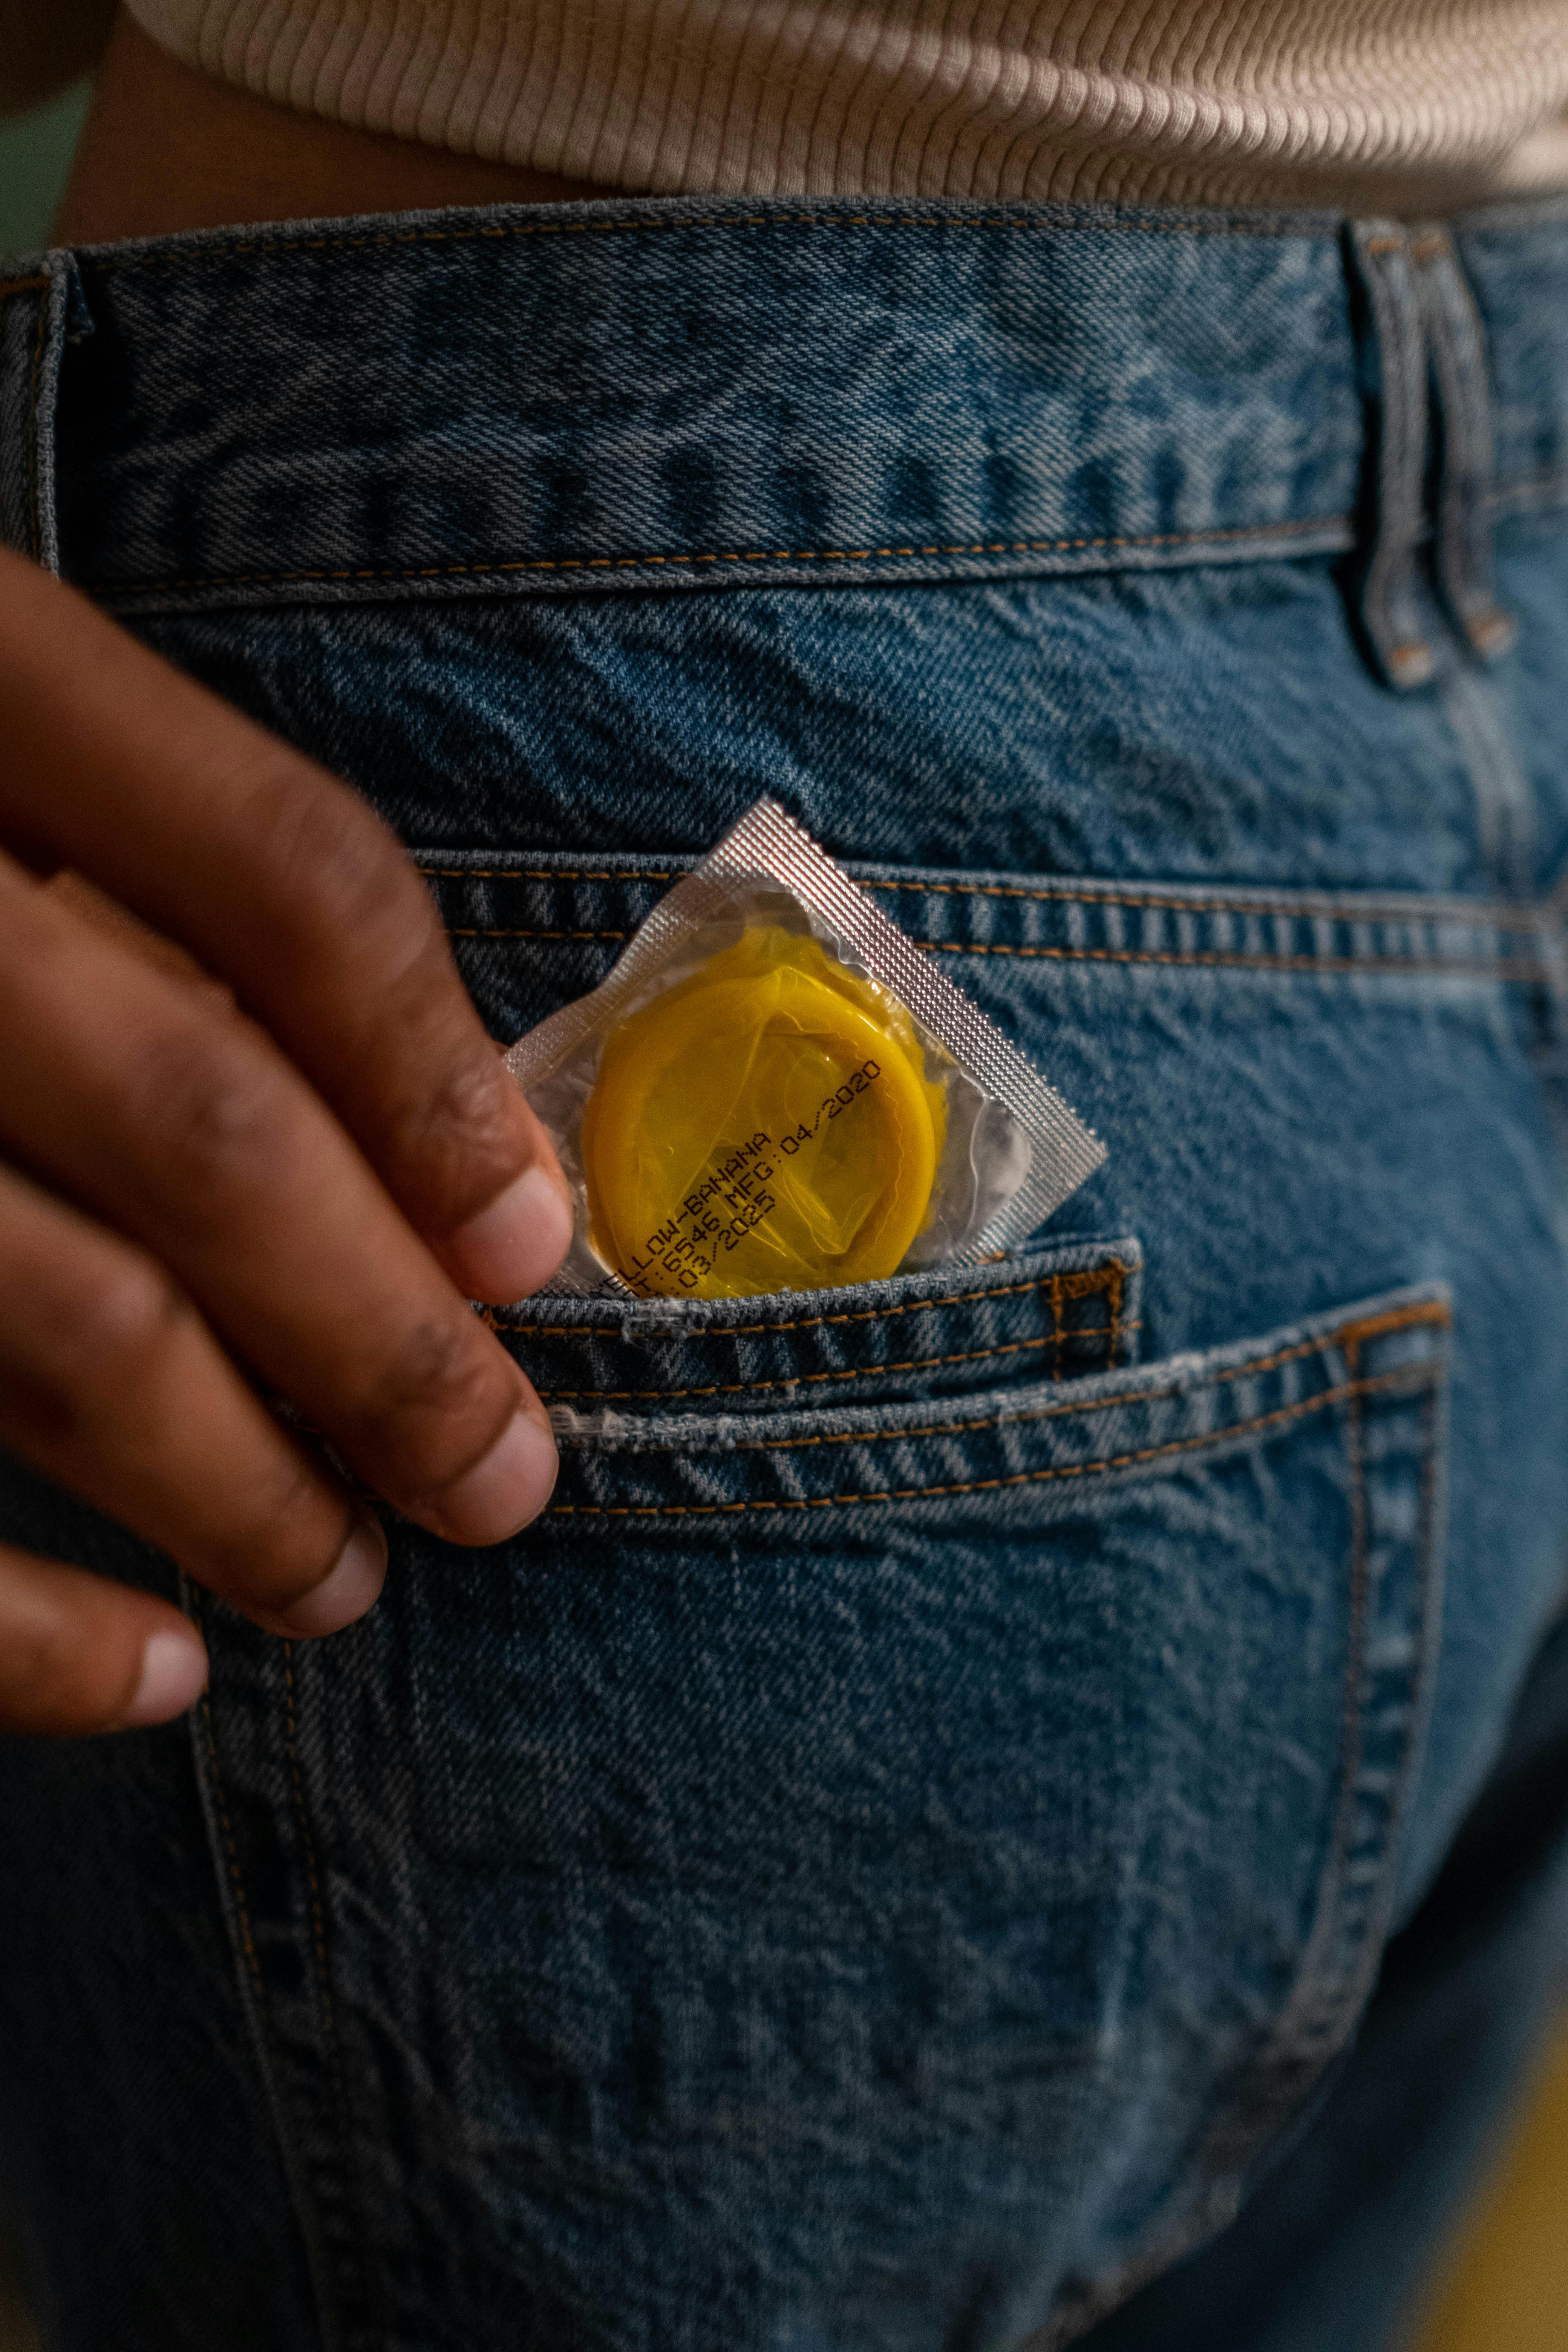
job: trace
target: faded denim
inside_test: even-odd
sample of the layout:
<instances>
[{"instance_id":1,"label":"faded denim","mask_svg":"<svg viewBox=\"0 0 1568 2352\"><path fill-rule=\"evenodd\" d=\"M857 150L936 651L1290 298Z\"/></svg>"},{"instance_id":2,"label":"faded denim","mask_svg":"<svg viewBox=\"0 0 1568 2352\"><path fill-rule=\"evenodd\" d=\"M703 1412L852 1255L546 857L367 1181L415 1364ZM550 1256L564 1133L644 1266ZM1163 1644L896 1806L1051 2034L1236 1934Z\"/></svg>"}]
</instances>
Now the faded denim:
<instances>
[{"instance_id":1,"label":"faded denim","mask_svg":"<svg viewBox=\"0 0 1568 2352\"><path fill-rule=\"evenodd\" d=\"M313 225L45 257L0 293L0 516L10 537L87 587L158 648L356 782L413 846L498 1039L595 983L664 888L763 790L782 798L1042 1066L1110 1144L1108 1165L1014 1256L831 1294L711 1304L527 1300L493 1318L552 1404L564 1467L552 1508L513 1544L471 1555L392 1522L393 1576L373 1617L324 1645L279 1644L198 1595L214 1684L194 1726L3 1756L1 1999L16 2061L0 2101L0 2148L60 2346L351 2352L1045 2352L1090 2332L1151 2352L1223 2311L1233 2352L1379 2344L1398 2312L1336 2273L1410 2281L1441 2198L1373 2244L1337 2158L1386 2083L1388 1990L1354 2042L1391 1937L1451 1985L1444 1891L1568 1581L1568 205L1512 206L1426 231L1298 216L671 201ZM1561 1798L1497 1895L1496 1968L1533 2015L1558 1971L1568 1802ZM18 1467L0 1486L5 1536L174 1591L170 1567ZM1453 2068L1446 2196L1518 2053Z\"/></svg>"}]
</instances>

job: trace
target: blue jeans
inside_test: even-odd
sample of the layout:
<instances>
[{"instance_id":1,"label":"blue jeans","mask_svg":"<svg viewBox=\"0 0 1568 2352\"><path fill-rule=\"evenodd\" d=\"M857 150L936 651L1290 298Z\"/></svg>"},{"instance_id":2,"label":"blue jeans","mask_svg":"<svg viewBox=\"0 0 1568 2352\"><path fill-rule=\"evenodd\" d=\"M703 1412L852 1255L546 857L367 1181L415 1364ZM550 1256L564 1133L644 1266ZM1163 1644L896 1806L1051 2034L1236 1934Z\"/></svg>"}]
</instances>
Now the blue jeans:
<instances>
[{"instance_id":1,"label":"blue jeans","mask_svg":"<svg viewBox=\"0 0 1568 2352\"><path fill-rule=\"evenodd\" d=\"M1564 1677L1551 1637L1568 1581L1568 204L1508 207L1422 232L1317 216L672 200L353 221L51 255L0 293L0 522L165 654L355 782L411 844L498 1039L595 984L663 890L760 792L781 797L1036 1060L1110 1144L1108 1165L1011 1257L834 1293L716 1304L529 1300L496 1318L557 1414L564 1468L551 1511L512 1544L468 1555L397 1522L382 1605L328 1643L286 1644L191 1592L213 1651L211 1697L190 1725L3 1754L0 2150L58 2344L74 2352L1045 2352L1101 2326L1108 2347L1377 2346L1561 1967L1568 1869ZM16 1465L0 1477L5 1537L172 1591L171 1566ZM1420 2134L1389 2092L1468 1987L1493 2031L1450 2034ZM1354 2168L1373 2146L1410 2189L1371 2208ZM1524 1773L1537 1834L1500 1834Z\"/></svg>"}]
</instances>

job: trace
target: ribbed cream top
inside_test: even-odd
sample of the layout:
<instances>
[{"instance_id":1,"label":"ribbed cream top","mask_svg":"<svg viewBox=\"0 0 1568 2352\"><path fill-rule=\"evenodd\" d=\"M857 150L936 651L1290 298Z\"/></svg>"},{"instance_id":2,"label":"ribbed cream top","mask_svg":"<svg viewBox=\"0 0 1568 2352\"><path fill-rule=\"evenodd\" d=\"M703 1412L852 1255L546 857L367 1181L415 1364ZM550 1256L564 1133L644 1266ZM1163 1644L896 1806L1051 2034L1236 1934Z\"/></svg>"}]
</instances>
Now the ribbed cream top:
<instances>
[{"instance_id":1,"label":"ribbed cream top","mask_svg":"<svg viewBox=\"0 0 1568 2352\"><path fill-rule=\"evenodd\" d=\"M630 191L773 194L885 194L1273 205L1329 204L1369 211L1434 211L1490 192L1568 182L1568 0L128 0L142 27L184 61L286 104L355 125Z\"/></svg>"}]
</instances>

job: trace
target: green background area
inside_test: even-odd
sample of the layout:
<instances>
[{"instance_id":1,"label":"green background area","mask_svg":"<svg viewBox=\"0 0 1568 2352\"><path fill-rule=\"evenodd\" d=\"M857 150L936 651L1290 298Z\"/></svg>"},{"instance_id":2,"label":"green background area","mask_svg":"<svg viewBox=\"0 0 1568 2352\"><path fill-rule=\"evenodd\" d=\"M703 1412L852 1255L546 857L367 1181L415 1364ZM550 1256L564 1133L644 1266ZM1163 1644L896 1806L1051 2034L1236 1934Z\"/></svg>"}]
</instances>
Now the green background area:
<instances>
[{"instance_id":1,"label":"green background area","mask_svg":"<svg viewBox=\"0 0 1568 2352\"><path fill-rule=\"evenodd\" d=\"M0 121L0 260L39 247L47 242L49 222L62 191L88 103L88 87L84 83L30 113Z\"/></svg>"}]
</instances>

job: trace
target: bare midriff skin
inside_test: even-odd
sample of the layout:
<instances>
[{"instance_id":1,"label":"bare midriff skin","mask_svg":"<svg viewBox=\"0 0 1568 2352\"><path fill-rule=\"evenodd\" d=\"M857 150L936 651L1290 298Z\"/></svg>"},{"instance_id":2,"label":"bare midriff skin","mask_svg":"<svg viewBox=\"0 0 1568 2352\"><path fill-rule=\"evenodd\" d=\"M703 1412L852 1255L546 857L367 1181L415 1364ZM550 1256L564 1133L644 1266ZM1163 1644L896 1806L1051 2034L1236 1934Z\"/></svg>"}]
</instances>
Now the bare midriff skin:
<instances>
[{"instance_id":1,"label":"bare midriff skin","mask_svg":"<svg viewBox=\"0 0 1568 2352\"><path fill-rule=\"evenodd\" d=\"M96 81L93 101L54 232L59 244L88 244L198 228L455 205L557 202L611 192L530 169L468 157L307 116L201 74L171 58L123 15L118 17Z\"/></svg>"}]
</instances>

